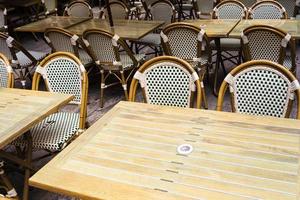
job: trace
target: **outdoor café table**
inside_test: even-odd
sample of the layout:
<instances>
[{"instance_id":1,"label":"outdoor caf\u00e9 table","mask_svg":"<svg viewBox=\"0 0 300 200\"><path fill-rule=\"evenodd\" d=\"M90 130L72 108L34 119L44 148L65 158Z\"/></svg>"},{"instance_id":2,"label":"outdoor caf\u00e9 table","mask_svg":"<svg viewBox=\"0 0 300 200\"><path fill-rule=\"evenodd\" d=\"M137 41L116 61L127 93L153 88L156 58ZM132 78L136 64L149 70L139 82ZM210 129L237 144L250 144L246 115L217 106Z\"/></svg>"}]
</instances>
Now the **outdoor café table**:
<instances>
[{"instance_id":1,"label":"outdoor caf\u00e9 table","mask_svg":"<svg viewBox=\"0 0 300 200\"><path fill-rule=\"evenodd\" d=\"M128 102L120 102L78 138L34 175L29 180L30 185L43 189L83 199L134 200L162 199L167 200L173 199L184 200L194 199L209 200L292 200L299 199L299 176L300 124L298 120L263 117L196 109L170 107Z\"/></svg>"},{"instance_id":2,"label":"outdoor caf\u00e9 table","mask_svg":"<svg viewBox=\"0 0 300 200\"><path fill-rule=\"evenodd\" d=\"M242 31L246 28L253 25L268 25L273 27L278 28L290 34L295 39L300 39L300 20L295 20L291 19L281 20L260 19L257 19L253 20L241 20L238 24L231 32L229 35L229 37L236 38L240 38Z\"/></svg>"},{"instance_id":3,"label":"outdoor caf\u00e9 table","mask_svg":"<svg viewBox=\"0 0 300 200\"><path fill-rule=\"evenodd\" d=\"M122 38L128 40L138 40L140 39L149 33L153 32L153 31L165 23L162 21L156 21L134 20L124 20L114 19L114 27L110 27L109 23L107 20L103 19L92 19L85 21L82 23L77 24L68 28L68 31L78 35L82 35L85 30L90 29L102 29L118 35Z\"/></svg>"},{"instance_id":4,"label":"outdoor caf\u00e9 table","mask_svg":"<svg viewBox=\"0 0 300 200\"><path fill-rule=\"evenodd\" d=\"M24 167L25 167L24 199L28 199L28 180L30 175L31 163L31 142L30 129L35 125L44 119L49 115L57 111L61 106L66 104L73 99L73 95L68 95L62 94L28 90L0 88L0 149L3 149L7 145L20 136L24 134L28 140L29 147L27 149L25 160L14 156L1 150L0 151L0 158L8 159Z\"/></svg>"},{"instance_id":5,"label":"outdoor caf\u00e9 table","mask_svg":"<svg viewBox=\"0 0 300 200\"><path fill-rule=\"evenodd\" d=\"M44 31L48 28L55 28L53 27L61 28L65 29L73 25L89 20L89 18L84 18L60 16L49 16L48 18L42 19L38 21L34 22L15 28L14 30L20 32L46 32Z\"/></svg>"}]
</instances>

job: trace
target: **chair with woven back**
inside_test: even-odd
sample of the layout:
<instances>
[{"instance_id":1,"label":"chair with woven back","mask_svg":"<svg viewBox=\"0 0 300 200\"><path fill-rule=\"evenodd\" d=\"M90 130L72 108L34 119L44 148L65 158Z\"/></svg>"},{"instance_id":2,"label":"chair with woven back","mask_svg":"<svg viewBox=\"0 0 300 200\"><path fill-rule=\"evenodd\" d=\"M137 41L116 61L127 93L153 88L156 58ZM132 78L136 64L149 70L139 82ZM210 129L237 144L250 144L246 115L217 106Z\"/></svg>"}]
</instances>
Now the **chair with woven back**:
<instances>
[{"instance_id":1,"label":"chair with woven back","mask_svg":"<svg viewBox=\"0 0 300 200\"><path fill-rule=\"evenodd\" d=\"M194 9L196 13L196 17L200 19L211 19L212 17L213 9L216 5L216 0L194 0Z\"/></svg>"},{"instance_id":2,"label":"chair with woven back","mask_svg":"<svg viewBox=\"0 0 300 200\"><path fill-rule=\"evenodd\" d=\"M9 88L13 88L14 84L14 77L13 70L8 59L4 55L0 53L0 87Z\"/></svg>"},{"instance_id":3,"label":"chair with woven back","mask_svg":"<svg viewBox=\"0 0 300 200\"><path fill-rule=\"evenodd\" d=\"M143 61L145 56L144 54L136 54L134 55L128 46L125 41L118 36L104 30L98 29L93 29L87 30L83 33L83 40L86 45L90 50L93 59L100 71L101 75L100 103L100 107L102 108L104 104L104 90L109 87L117 84L121 84L123 88L126 100L128 100L127 84L133 73L135 69L137 69ZM108 84L107 83L107 79L112 76L116 77L118 81ZM119 51L121 47L123 51L121 54Z\"/></svg>"},{"instance_id":4,"label":"chair with woven back","mask_svg":"<svg viewBox=\"0 0 300 200\"><path fill-rule=\"evenodd\" d=\"M0 5L0 31L2 32L6 32L4 33L8 32L7 19L7 10L4 6Z\"/></svg>"},{"instance_id":5,"label":"chair with woven back","mask_svg":"<svg viewBox=\"0 0 300 200\"><path fill-rule=\"evenodd\" d=\"M56 92L74 95L75 98L68 104L75 105L75 111L71 112L59 111L59 112L52 114L36 125L30 130L32 138L32 147L36 150L46 150L52 154L60 151L66 147L72 140L84 131L86 127L87 107L88 81L87 74L84 67L78 58L72 54L67 52L56 52L46 57L37 67L33 79L32 90L38 90L40 85L41 79L43 79L47 89L50 92ZM26 146L26 142L22 136L15 140L12 144L19 148L22 148Z\"/></svg>"},{"instance_id":6,"label":"chair with woven back","mask_svg":"<svg viewBox=\"0 0 300 200\"><path fill-rule=\"evenodd\" d=\"M93 16L92 8L90 6L86 1L78 0L74 0L76 1L71 1L67 6L64 11L63 15L66 16L80 17L85 18L92 18Z\"/></svg>"},{"instance_id":7,"label":"chair with woven back","mask_svg":"<svg viewBox=\"0 0 300 200\"><path fill-rule=\"evenodd\" d=\"M50 15L57 15L57 0L41 0L42 6L44 9L44 14L46 17Z\"/></svg>"},{"instance_id":8,"label":"chair with woven back","mask_svg":"<svg viewBox=\"0 0 300 200\"><path fill-rule=\"evenodd\" d=\"M254 4L250 9L249 7L247 19L287 19L288 16L286 11L284 7L278 2L273 0L265 0L263 1L259 1ZM288 0L291 1L293 0Z\"/></svg>"},{"instance_id":9,"label":"chair with woven back","mask_svg":"<svg viewBox=\"0 0 300 200\"><path fill-rule=\"evenodd\" d=\"M91 70L93 65L94 65L92 58L89 51L86 47L84 43L82 41L80 37L64 29L58 28L48 28L47 30L46 28L44 35L45 39L50 47L51 47L53 53L54 52L61 51L73 53L74 55L78 57L86 68L87 69Z\"/></svg>"},{"instance_id":10,"label":"chair with woven back","mask_svg":"<svg viewBox=\"0 0 300 200\"><path fill-rule=\"evenodd\" d=\"M100 9L100 14L99 18L106 19L104 18L108 18L107 6L109 5L111 10L112 18L115 19L128 19L130 15L130 10L128 6L124 3L121 1L112 1L107 5L106 5Z\"/></svg>"},{"instance_id":11,"label":"chair with woven back","mask_svg":"<svg viewBox=\"0 0 300 200\"><path fill-rule=\"evenodd\" d=\"M281 65L267 60L256 60L244 63L232 70L226 77L223 82L219 91L217 110L221 111L223 106L224 98L226 92L229 88L231 99L232 112L254 115L281 117L290 117L293 102L296 101L297 105L296 118L300 120L300 108L299 104L300 96L300 89L299 82L293 74Z\"/></svg>"},{"instance_id":12,"label":"chair with woven back","mask_svg":"<svg viewBox=\"0 0 300 200\"><path fill-rule=\"evenodd\" d=\"M295 18L296 14L296 0L275 0L277 1L284 7L287 13L289 19L290 18Z\"/></svg>"},{"instance_id":13,"label":"chair with woven back","mask_svg":"<svg viewBox=\"0 0 300 200\"><path fill-rule=\"evenodd\" d=\"M204 30L190 24L182 22L179 22L170 24L161 31L161 36L162 44L164 51L165 55L174 56L185 60L190 63L193 68L197 71L200 78L202 95L204 106L207 110L208 107L205 92L205 88L203 82L204 77L207 71L211 66L212 61L211 58L211 52L210 41L207 36ZM185 38L184 40L181 38Z\"/></svg>"},{"instance_id":14,"label":"chair with woven back","mask_svg":"<svg viewBox=\"0 0 300 200\"><path fill-rule=\"evenodd\" d=\"M138 70L135 74L131 84L130 90L129 101L136 102L138 84L142 89L143 96L144 98L144 102L151 104L171 106L182 107L194 107L194 101L196 98L196 108L201 108L201 84L197 72L192 68L190 64L180 58L168 56L161 56L152 59L143 64Z\"/></svg>"},{"instance_id":15,"label":"chair with woven back","mask_svg":"<svg viewBox=\"0 0 300 200\"><path fill-rule=\"evenodd\" d=\"M255 25L247 28L243 31L241 38L242 38L243 52L246 61L255 60L267 59L285 66L289 70L294 73L296 73L296 61L295 41L291 37L291 35L279 29L270 26L264 25ZM287 55L286 50L288 46L289 48L290 55Z\"/></svg>"}]
</instances>

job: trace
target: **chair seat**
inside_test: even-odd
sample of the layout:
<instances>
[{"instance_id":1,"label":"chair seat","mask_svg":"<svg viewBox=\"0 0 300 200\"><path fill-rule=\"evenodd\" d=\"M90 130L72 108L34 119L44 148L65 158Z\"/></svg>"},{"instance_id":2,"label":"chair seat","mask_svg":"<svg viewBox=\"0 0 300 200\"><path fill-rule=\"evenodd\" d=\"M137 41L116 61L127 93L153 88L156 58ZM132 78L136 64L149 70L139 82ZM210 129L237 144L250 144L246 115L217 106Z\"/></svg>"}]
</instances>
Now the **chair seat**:
<instances>
[{"instance_id":1,"label":"chair seat","mask_svg":"<svg viewBox=\"0 0 300 200\"><path fill-rule=\"evenodd\" d=\"M32 128L31 131L33 145L33 149L43 149L51 151L58 151L62 150L65 146L76 134L79 128L80 115L77 113L58 112L49 116L37 125ZM18 146L24 147L26 145L25 141L22 136L18 138L11 144Z\"/></svg>"},{"instance_id":2,"label":"chair seat","mask_svg":"<svg viewBox=\"0 0 300 200\"><path fill-rule=\"evenodd\" d=\"M220 41L221 49L225 48L228 49L237 49L241 48L241 44L240 39L234 38L221 38ZM216 45L214 40L212 40L210 44L213 49L216 49Z\"/></svg>"},{"instance_id":3,"label":"chair seat","mask_svg":"<svg viewBox=\"0 0 300 200\"><path fill-rule=\"evenodd\" d=\"M126 69L132 67L133 63L133 62L129 56L127 55L120 55L120 59L124 69ZM140 62L144 60L145 56L145 54L135 54L134 56L138 62Z\"/></svg>"},{"instance_id":4,"label":"chair seat","mask_svg":"<svg viewBox=\"0 0 300 200\"><path fill-rule=\"evenodd\" d=\"M151 33L149 34L148 34L139 40L138 43L145 43L154 45L159 46L161 45L161 41L160 34L156 33Z\"/></svg>"},{"instance_id":5,"label":"chair seat","mask_svg":"<svg viewBox=\"0 0 300 200\"><path fill-rule=\"evenodd\" d=\"M16 53L17 58L20 64L20 66L24 67L29 66L33 64L32 61L22 52L20 51ZM27 51L38 61L39 61L46 57L47 55L47 53L38 51Z\"/></svg>"},{"instance_id":6,"label":"chair seat","mask_svg":"<svg viewBox=\"0 0 300 200\"><path fill-rule=\"evenodd\" d=\"M92 59L86 51L82 49L80 49L78 50L79 56L79 57L83 65L88 65L93 63L93 60Z\"/></svg>"}]
</instances>

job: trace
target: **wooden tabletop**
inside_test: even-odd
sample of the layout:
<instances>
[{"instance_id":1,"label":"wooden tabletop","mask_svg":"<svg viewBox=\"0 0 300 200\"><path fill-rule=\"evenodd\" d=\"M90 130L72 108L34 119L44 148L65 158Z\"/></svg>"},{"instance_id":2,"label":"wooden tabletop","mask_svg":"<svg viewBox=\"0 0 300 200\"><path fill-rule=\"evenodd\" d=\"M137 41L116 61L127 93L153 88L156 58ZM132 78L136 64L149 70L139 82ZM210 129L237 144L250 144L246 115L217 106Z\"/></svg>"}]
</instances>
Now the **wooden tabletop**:
<instances>
[{"instance_id":1,"label":"wooden tabletop","mask_svg":"<svg viewBox=\"0 0 300 200\"><path fill-rule=\"evenodd\" d=\"M62 94L28 90L12 89L0 88L0 148L2 148L21 135L50 114L56 112L60 106L64 105L73 99L73 96L69 95Z\"/></svg>"},{"instance_id":2,"label":"wooden tabletop","mask_svg":"<svg viewBox=\"0 0 300 200\"><path fill-rule=\"evenodd\" d=\"M89 20L89 18L68 17L62 16L50 16L46 18L35 22L34 22L15 28L15 31L22 32L45 32L46 29L55 27L67 29L69 27L76 24Z\"/></svg>"},{"instance_id":3,"label":"wooden tabletop","mask_svg":"<svg viewBox=\"0 0 300 200\"><path fill-rule=\"evenodd\" d=\"M153 31L165 23L162 21L153 21L131 20L114 20L114 26L115 27L111 28L108 21L103 19L91 19L89 20L84 22L73 26L67 29L71 32L78 35L82 35L85 30L90 29L103 29L112 33L116 33L117 34L124 39L132 40L136 40L140 39L149 33Z\"/></svg>"},{"instance_id":4,"label":"wooden tabletop","mask_svg":"<svg viewBox=\"0 0 300 200\"><path fill-rule=\"evenodd\" d=\"M222 20L210 19L208 20L187 20L184 22L190 23L198 27L200 27L204 29L209 37L228 37L229 34L238 23L241 20Z\"/></svg>"},{"instance_id":5,"label":"wooden tabletop","mask_svg":"<svg viewBox=\"0 0 300 200\"><path fill-rule=\"evenodd\" d=\"M168 200L172 199L241 200L294 200L299 199L299 171L300 125L298 120L272 118L195 109L187 109L149 105L140 103L120 102L111 110L31 178L30 185L47 190L85 199L104 199L122 200L126 199L137 200L160 199ZM177 147L182 144L192 145L193 151L187 155L177 154Z\"/></svg>"},{"instance_id":6,"label":"wooden tabletop","mask_svg":"<svg viewBox=\"0 0 300 200\"><path fill-rule=\"evenodd\" d=\"M229 35L229 37L240 38L241 32L246 28L253 25L270 25L270 26L278 28L289 33L296 39L300 39L300 20L293 20L289 19L285 20L273 20L267 19L269 20L261 19L257 19L255 20L243 20L239 22L239 23L232 31Z\"/></svg>"}]
</instances>

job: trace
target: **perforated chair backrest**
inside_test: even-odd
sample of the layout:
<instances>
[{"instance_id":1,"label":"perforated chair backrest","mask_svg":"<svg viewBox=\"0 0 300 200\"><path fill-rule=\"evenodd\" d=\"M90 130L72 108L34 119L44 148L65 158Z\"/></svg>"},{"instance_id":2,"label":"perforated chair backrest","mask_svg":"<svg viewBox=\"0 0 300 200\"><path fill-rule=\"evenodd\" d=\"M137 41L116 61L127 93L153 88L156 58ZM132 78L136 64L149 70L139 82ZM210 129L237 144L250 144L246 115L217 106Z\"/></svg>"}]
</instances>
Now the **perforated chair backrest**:
<instances>
[{"instance_id":1,"label":"perforated chair backrest","mask_svg":"<svg viewBox=\"0 0 300 200\"><path fill-rule=\"evenodd\" d=\"M216 0L196 0L194 1L195 3L195 9L198 15L205 14L203 15L212 14L213 10L214 6L215 8Z\"/></svg>"},{"instance_id":2,"label":"perforated chair backrest","mask_svg":"<svg viewBox=\"0 0 300 200\"><path fill-rule=\"evenodd\" d=\"M86 18L84 17L89 18L93 17L93 13L91 8L89 4L87 2L78 0L79 1L74 1L69 4L65 9L64 14L66 16L81 17Z\"/></svg>"},{"instance_id":3,"label":"perforated chair backrest","mask_svg":"<svg viewBox=\"0 0 300 200\"><path fill-rule=\"evenodd\" d=\"M296 0L275 0L277 1L284 7L287 13L289 18L291 18L295 17L296 11Z\"/></svg>"},{"instance_id":4,"label":"perforated chair backrest","mask_svg":"<svg viewBox=\"0 0 300 200\"><path fill-rule=\"evenodd\" d=\"M110 2L109 5L111 10L112 18L115 19L128 19L129 13L129 9L125 4L120 1L112 1L114 2ZM101 18L108 18L108 13L106 7L102 7L104 8L101 8L100 15Z\"/></svg>"},{"instance_id":5,"label":"perforated chair backrest","mask_svg":"<svg viewBox=\"0 0 300 200\"><path fill-rule=\"evenodd\" d=\"M13 70L8 60L4 55L0 53L0 88L3 87L8 88L12 88L13 86Z\"/></svg>"},{"instance_id":6,"label":"perforated chair backrest","mask_svg":"<svg viewBox=\"0 0 300 200\"><path fill-rule=\"evenodd\" d=\"M171 2L166 0L161 0L155 2L148 7L149 11L150 11L151 17L154 20L163 21L166 23L163 25L166 25L170 23L174 20L175 8Z\"/></svg>"},{"instance_id":7,"label":"perforated chair backrest","mask_svg":"<svg viewBox=\"0 0 300 200\"><path fill-rule=\"evenodd\" d=\"M57 10L57 0L42 0L43 3L46 10L46 14L50 13L58 11Z\"/></svg>"},{"instance_id":8,"label":"perforated chair backrest","mask_svg":"<svg viewBox=\"0 0 300 200\"><path fill-rule=\"evenodd\" d=\"M200 83L198 75L188 63L176 57L163 56L161 57L157 57L150 60L143 64L135 74L131 84L129 101L135 101L136 91L138 82L142 88L146 103L153 104L170 106L183 107L190 107L193 103L192 93L197 90L197 108L200 108L201 100L201 94Z\"/></svg>"},{"instance_id":9,"label":"perforated chair backrest","mask_svg":"<svg viewBox=\"0 0 300 200\"><path fill-rule=\"evenodd\" d=\"M291 102L296 97L299 102L299 83L292 73L287 70L282 66L273 62L265 60L261 60L259 61L251 61L243 64L235 68L227 75L222 84L220 89L218 102L217 106L218 110L222 110L223 99L228 86L232 97L232 108L233 112L256 115L279 117L289 117L291 106ZM298 112L297 116L299 119L299 103L298 106Z\"/></svg>"},{"instance_id":10,"label":"perforated chair backrest","mask_svg":"<svg viewBox=\"0 0 300 200\"><path fill-rule=\"evenodd\" d=\"M13 57L10 49L7 43L8 41L9 36L3 33L0 33L0 51L3 55L7 57L7 59L12 60L13 60Z\"/></svg>"},{"instance_id":11,"label":"perforated chair backrest","mask_svg":"<svg viewBox=\"0 0 300 200\"><path fill-rule=\"evenodd\" d=\"M241 2L234 0L225 0L227 1L223 1L216 6L213 11L213 18L220 19L241 19L246 18L247 14L247 9Z\"/></svg>"},{"instance_id":12,"label":"perforated chair backrest","mask_svg":"<svg viewBox=\"0 0 300 200\"><path fill-rule=\"evenodd\" d=\"M279 3L277 1L267 0L263 0L265 1L260 1L256 3L249 9L248 14L248 18L253 19L287 19L287 14L284 7Z\"/></svg>"},{"instance_id":13,"label":"perforated chair backrest","mask_svg":"<svg viewBox=\"0 0 300 200\"><path fill-rule=\"evenodd\" d=\"M288 45L291 38L290 35L278 29L269 26L265 26L261 25L262 26L253 26L249 27L243 31L242 36L242 42L245 56L245 60L259 60L264 59L273 61L282 64L285 56L285 49Z\"/></svg>"}]
</instances>

